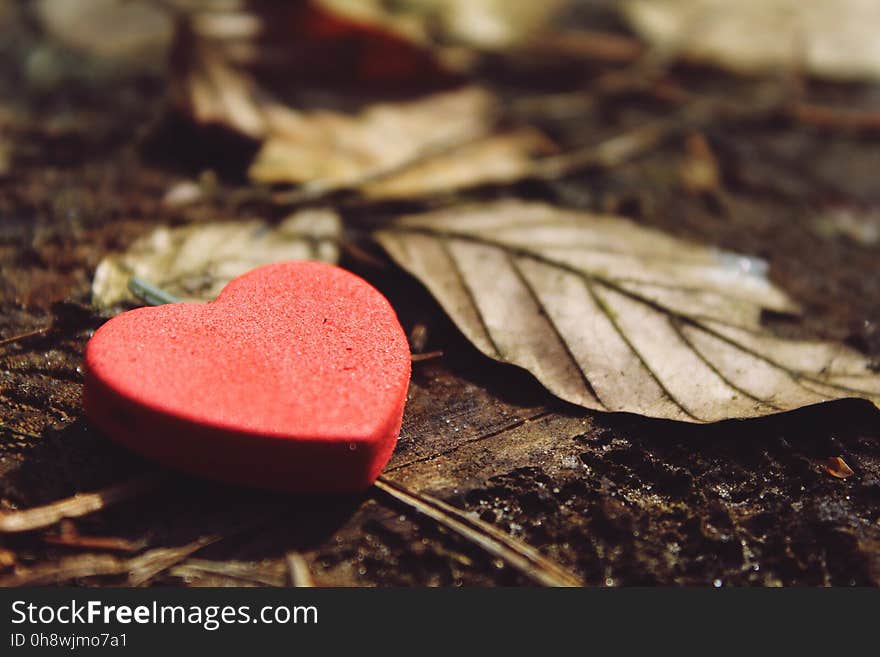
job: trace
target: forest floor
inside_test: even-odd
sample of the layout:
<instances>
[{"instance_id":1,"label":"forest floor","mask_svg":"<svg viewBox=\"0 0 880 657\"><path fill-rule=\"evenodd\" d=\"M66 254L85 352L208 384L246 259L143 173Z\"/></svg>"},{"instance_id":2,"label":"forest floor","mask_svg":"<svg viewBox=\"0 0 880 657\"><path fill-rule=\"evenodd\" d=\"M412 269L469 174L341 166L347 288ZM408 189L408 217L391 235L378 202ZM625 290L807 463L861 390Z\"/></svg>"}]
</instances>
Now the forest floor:
<instances>
[{"instance_id":1,"label":"forest floor","mask_svg":"<svg viewBox=\"0 0 880 657\"><path fill-rule=\"evenodd\" d=\"M415 363L399 445L385 473L386 480L469 512L538 551L588 585L880 585L880 416L870 404L847 400L760 420L699 426L584 411L555 400L528 375L485 359L456 331L423 288L390 265L346 257L341 264L369 279L393 301L408 334L417 323L428 327L427 351L442 350L443 356ZM225 152L216 196L195 206L169 207L160 201L172 185L216 164L215 141L166 116L162 76L142 74L102 83L77 81L34 91L10 51L0 58L0 95L19 119L0 121L0 143L12 156L0 179L0 511L26 509L134 479L156 468L107 441L83 416L81 401L83 345L106 317L90 305L92 275L100 259L157 226L246 217L277 218L278 210L235 200L242 172ZM767 318L782 334L846 340L880 363L880 185L880 121L847 119L878 112L876 92L866 86L801 81L799 107L832 108L824 115L777 106L761 109L761 97L790 81L750 80L678 65L663 73L664 88L736 102L747 111L695 117L655 85L600 95L575 118L541 125L554 138L580 144L599 143L660 118L674 117L678 129L624 163L578 171L553 180L535 180L462 192L467 200L510 197L539 199L578 209L615 211L671 234L762 258L770 264L770 278L804 307L801 319ZM535 579L379 488L357 496L286 495L220 485L166 472L140 493L99 512L28 532L0 535L0 584L289 585L292 565L301 556L317 585L523 585ZM697 140L710 144L722 177L718 189L698 192L684 190L678 172ZM350 225L392 217L421 203L378 203L328 198ZM533 97L558 89L527 89L490 68L483 81L508 98ZM829 457L841 457L854 473L841 479L828 471Z\"/></svg>"}]
</instances>

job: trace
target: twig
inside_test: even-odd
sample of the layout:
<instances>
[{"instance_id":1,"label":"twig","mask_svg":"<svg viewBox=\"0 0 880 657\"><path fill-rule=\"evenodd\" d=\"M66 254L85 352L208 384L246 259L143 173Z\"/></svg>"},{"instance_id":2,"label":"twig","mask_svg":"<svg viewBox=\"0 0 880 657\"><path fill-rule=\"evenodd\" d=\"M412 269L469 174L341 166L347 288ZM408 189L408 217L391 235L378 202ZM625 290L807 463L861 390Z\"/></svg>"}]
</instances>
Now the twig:
<instances>
[{"instance_id":1,"label":"twig","mask_svg":"<svg viewBox=\"0 0 880 657\"><path fill-rule=\"evenodd\" d=\"M441 350L439 350L423 353L411 353L411 362L416 363L438 358L442 357L444 352Z\"/></svg>"},{"instance_id":2,"label":"twig","mask_svg":"<svg viewBox=\"0 0 880 657\"><path fill-rule=\"evenodd\" d=\"M372 255L363 248L356 244L347 240L341 240L339 243L340 248L348 255L360 263L376 269L382 269L387 270L389 267L388 262L384 260Z\"/></svg>"},{"instance_id":3,"label":"twig","mask_svg":"<svg viewBox=\"0 0 880 657\"><path fill-rule=\"evenodd\" d=\"M880 110L844 110L831 107L807 103L799 103L792 106L789 110L789 114L798 122L820 128L836 128L857 131L880 131Z\"/></svg>"},{"instance_id":4,"label":"twig","mask_svg":"<svg viewBox=\"0 0 880 657\"><path fill-rule=\"evenodd\" d=\"M539 35L526 45L525 53L532 56L543 55L581 60L589 60L607 63L624 64L636 61L645 54L645 44L634 38L615 33L590 30L561 30Z\"/></svg>"},{"instance_id":5,"label":"twig","mask_svg":"<svg viewBox=\"0 0 880 657\"><path fill-rule=\"evenodd\" d=\"M129 291L137 298L149 306L155 306L176 303L180 300L164 290L145 280L135 276L132 276L129 281L128 286Z\"/></svg>"},{"instance_id":6,"label":"twig","mask_svg":"<svg viewBox=\"0 0 880 657\"><path fill-rule=\"evenodd\" d=\"M0 534L25 532L50 526L66 518L82 517L136 496L157 487L168 476L163 472L152 472L93 492L78 494L46 505L19 511L0 513Z\"/></svg>"},{"instance_id":7,"label":"twig","mask_svg":"<svg viewBox=\"0 0 880 657\"><path fill-rule=\"evenodd\" d=\"M484 129L476 130L464 138L429 145L409 159L384 169L369 172L354 181L343 183L330 183L320 180L307 182L294 189L275 193L272 197L273 202L279 205L294 205L317 202L337 193L351 192L356 193L367 185L379 182L391 177L405 172L434 158L455 152L490 136L500 120L500 114L495 114Z\"/></svg>"},{"instance_id":8,"label":"twig","mask_svg":"<svg viewBox=\"0 0 880 657\"><path fill-rule=\"evenodd\" d=\"M105 554L86 554L62 559L56 562L42 563L33 567L16 569L12 574L0 578L0 587L29 586L60 583L86 577L129 574L128 586L138 586L148 581L156 575L180 562L198 550L223 538L219 535L211 535L197 539L183 546L172 548L156 548L136 557L125 559Z\"/></svg>"},{"instance_id":9,"label":"twig","mask_svg":"<svg viewBox=\"0 0 880 657\"><path fill-rule=\"evenodd\" d=\"M427 495L413 492L381 476L374 484L381 492L396 500L429 517L473 543L491 555L500 559L527 577L544 586L567 587L584 586L582 581L539 553L538 551L481 520L470 516L454 507Z\"/></svg>"},{"instance_id":10,"label":"twig","mask_svg":"<svg viewBox=\"0 0 880 657\"><path fill-rule=\"evenodd\" d=\"M183 546L171 548L158 548L129 560L129 574L128 585L135 587L147 585L154 578L160 574L178 564L203 548L247 530L254 529L274 518L278 515L278 508L272 510L248 514L244 520L231 526L226 526L220 531L202 536Z\"/></svg>"},{"instance_id":11,"label":"twig","mask_svg":"<svg viewBox=\"0 0 880 657\"><path fill-rule=\"evenodd\" d=\"M181 562L196 552L223 539L226 535L218 533L199 537L193 541L182 546L170 548L166 547L156 548L129 560L126 570L129 574L128 581L128 586L135 587L143 586L158 575Z\"/></svg>"},{"instance_id":12,"label":"twig","mask_svg":"<svg viewBox=\"0 0 880 657\"><path fill-rule=\"evenodd\" d=\"M0 340L0 346L3 346L31 337L44 334L52 328L51 326L46 326Z\"/></svg>"},{"instance_id":13,"label":"twig","mask_svg":"<svg viewBox=\"0 0 880 657\"><path fill-rule=\"evenodd\" d=\"M293 587L315 587L308 564L301 554L297 552L288 552L285 557L288 569L290 584Z\"/></svg>"},{"instance_id":14,"label":"twig","mask_svg":"<svg viewBox=\"0 0 880 657\"><path fill-rule=\"evenodd\" d=\"M275 587L284 585L287 578L281 575L267 575L259 571L257 567L247 563L223 562L201 559L190 559L170 570L172 576L187 578L200 577L207 575L229 579L238 583L245 582L262 586L270 586Z\"/></svg>"},{"instance_id":15,"label":"twig","mask_svg":"<svg viewBox=\"0 0 880 657\"><path fill-rule=\"evenodd\" d=\"M586 148L537 161L533 167L533 175L538 178L551 179L563 176L576 170L593 167L600 168L612 168L658 145L681 128L677 121L662 120L625 132L600 143Z\"/></svg>"}]
</instances>

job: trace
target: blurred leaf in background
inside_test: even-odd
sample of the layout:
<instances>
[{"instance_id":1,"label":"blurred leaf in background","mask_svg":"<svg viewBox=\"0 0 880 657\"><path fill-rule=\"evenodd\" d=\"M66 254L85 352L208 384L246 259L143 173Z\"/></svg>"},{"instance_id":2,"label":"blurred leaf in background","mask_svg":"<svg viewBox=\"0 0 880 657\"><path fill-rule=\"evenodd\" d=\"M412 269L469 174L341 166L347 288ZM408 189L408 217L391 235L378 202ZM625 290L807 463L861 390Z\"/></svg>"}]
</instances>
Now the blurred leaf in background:
<instances>
[{"instance_id":1,"label":"blurred leaf in background","mask_svg":"<svg viewBox=\"0 0 880 657\"><path fill-rule=\"evenodd\" d=\"M627 0L623 12L634 29L656 48L695 61L714 64L739 73L760 74L782 69L802 71L818 76L837 79L880 79L880 4L874 0L681 0Z\"/></svg>"}]
</instances>

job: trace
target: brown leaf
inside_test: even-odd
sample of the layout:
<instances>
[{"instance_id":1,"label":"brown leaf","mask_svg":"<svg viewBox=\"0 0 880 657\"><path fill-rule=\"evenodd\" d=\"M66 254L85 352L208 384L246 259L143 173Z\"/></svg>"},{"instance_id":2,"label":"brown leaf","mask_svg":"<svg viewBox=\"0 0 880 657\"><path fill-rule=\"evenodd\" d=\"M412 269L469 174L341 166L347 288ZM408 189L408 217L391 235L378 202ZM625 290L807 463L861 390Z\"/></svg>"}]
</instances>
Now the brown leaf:
<instances>
[{"instance_id":1,"label":"brown leaf","mask_svg":"<svg viewBox=\"0 0 880 657\"><path fill-rule=\"evenodd\" d=\"M848 478L855 473L840 455L835 457L829 457L823 460L821 463L825 471L836 478L843 479Z\"/></svg>"},{"instance_id":2,"label":"brown leaf","mask_svg":"<svg viewBox=\"0 0 880 657\"><path fill-rule=\"evenodd\" d=\"M797 306L765 278L765 265L760 261L676 239L621 218L574 212L542 204L505 201L403 217L377 232L376 239L401 266L422 281L472 343L489 357L525 368L558 397L593 410L631 412L653 417L698 422L762 416L838 398L861 397L880 403L880 376L869 369L867 360L852 349L834 343L785 340L767 331L760 322L762 309L793 313Z\"/></svg>"}]
</instances>

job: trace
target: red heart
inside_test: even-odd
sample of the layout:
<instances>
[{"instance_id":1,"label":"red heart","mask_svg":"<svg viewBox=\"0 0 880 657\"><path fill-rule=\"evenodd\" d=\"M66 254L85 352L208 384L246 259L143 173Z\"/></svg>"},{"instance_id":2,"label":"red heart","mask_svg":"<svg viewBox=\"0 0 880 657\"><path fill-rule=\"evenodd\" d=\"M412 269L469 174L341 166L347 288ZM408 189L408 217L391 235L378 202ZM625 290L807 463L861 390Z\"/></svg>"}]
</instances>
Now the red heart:
<instances>
[{"instance_id":1,"label":"red heart","mask_svg":"<svg viewBox=\"0 0 880 657\"><path fill-rule=\"evenodd\" d=\"M294 262L262 266L231 281L213 303L181 303L133 310L116 316L99 328L86 347L84 404L87 416L110 437L145 456L172 467L224 481L295 491L352 491L366 488L374 481L390 457L399 432L410 371L408 342L388 301L368 283L343 269L317 262Z\"/></svg>"}]
</instances>

